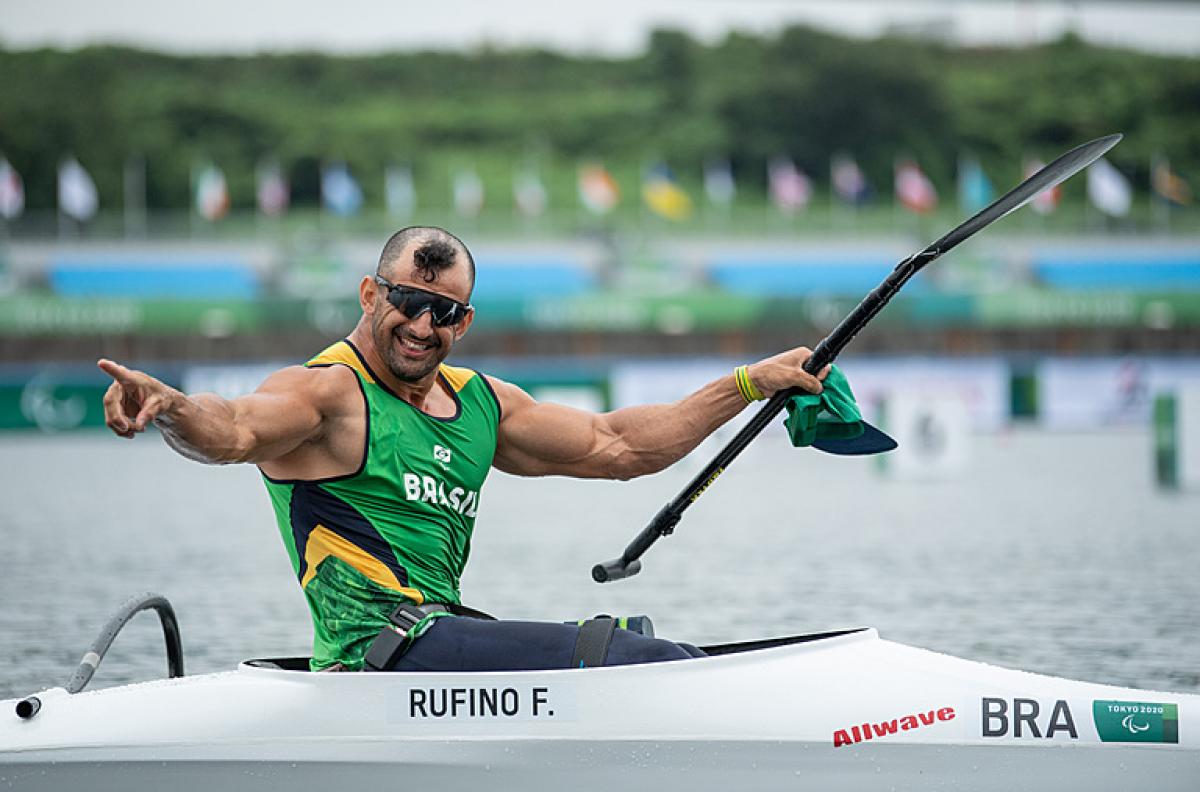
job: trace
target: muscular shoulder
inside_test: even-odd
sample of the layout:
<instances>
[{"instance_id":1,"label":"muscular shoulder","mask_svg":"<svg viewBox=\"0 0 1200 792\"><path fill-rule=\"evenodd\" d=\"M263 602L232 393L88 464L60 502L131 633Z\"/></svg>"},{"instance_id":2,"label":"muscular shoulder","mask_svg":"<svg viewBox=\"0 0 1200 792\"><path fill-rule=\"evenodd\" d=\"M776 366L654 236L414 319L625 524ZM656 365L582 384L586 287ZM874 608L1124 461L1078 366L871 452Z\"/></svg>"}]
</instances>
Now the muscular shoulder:
<instances>
[{"instance_id":1,"label":"muscular shoulder","mask_svg":"<svg viewBox=\"0 0 1200 792\"><path fill-rule=\"evenodd\" d=\"M502 421L516 414L520 414L525 409L536 404L535 400L521 388L491 375L482 375L491 387L497 398L501 411Z\"/></svg>"},{"instance_id":2,"label":"muscular shoulder","mask_svg":"<svg viewBox=\"0 0 1200 792\"><path fill-rule=\"evenodd\" d=\"M326 366L291 366L277 371L268 377L259 388L257 392L286 397L291 400L304 402L325 414L341 413L349 403L357 403L361 401L358 396L359 390L356 374L344 365Z\"/></svg>"}]
</instances>

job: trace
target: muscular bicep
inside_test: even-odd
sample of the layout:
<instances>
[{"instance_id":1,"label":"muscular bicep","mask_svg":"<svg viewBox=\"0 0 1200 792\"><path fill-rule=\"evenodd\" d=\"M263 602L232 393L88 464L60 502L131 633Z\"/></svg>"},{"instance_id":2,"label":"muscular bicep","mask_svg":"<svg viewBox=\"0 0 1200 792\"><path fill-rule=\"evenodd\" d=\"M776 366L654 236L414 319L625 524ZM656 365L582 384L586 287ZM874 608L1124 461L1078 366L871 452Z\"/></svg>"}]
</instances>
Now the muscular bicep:
<instances>
[{"instance_id":1,"label":"muscular bicep","mask_svg":"<svg viewBox=\"0 0 1200 792\"><path fill-rule=\"evenodd\" d=\"M501 402L502 414L494 466L505 472L525 476L564 475L586 478L621 478L622 443L605 416L557 404L538 402L516 386L489 378Z\"/></svg>"},{"instance_id":2,"label":"muscular bicep","mask_svg":"<svg viewBox=\"0 0 1200 792\"><path fill-rule=\"evenodd\" d=\"M335 402L330 399L330 371L292 367L273 373L254 393L232 400L229 404L239 437L238 444L243 450L242 461L260 463L278 459L317 437Z\"/></svg>"}]
</instances>

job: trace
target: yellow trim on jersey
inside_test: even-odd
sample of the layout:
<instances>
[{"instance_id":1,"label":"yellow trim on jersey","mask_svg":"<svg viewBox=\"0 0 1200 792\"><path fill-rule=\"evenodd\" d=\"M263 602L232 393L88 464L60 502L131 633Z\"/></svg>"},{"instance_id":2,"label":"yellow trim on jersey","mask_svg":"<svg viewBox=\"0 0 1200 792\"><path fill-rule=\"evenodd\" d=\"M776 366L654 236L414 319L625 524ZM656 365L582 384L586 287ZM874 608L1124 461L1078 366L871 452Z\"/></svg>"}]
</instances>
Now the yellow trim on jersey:
<instances>
[{"instance_id":1,"label":"yellow trim on jersey","mask_svg":"<svg viewBox=\"0 0 1200 792\"><path fill-rule=\"evenodd\" d=\"M368 383L374 383L375 379L352 348L346 341L342 340L331 345L308 361L305 366L340 364L346 365L357 371Z\"/></svg>"},{"instance_id":2,"label":"yellow trim on jersey","mask_svg":"<svg viewBox=\"0 0 1200 792\"><path fill-rule=\"evenodd\" d=\"M476 372L470 369L455 367L444 364L440 365L440 372L456 393L461 391L465 387L472 377L476 376Z\"/></svg>"},{"instance_id":3,"label":"yellow trim on jersey","mask_svg":"<svg viewBox=\"0 0 1200 792\"><path fill-rule=\"evenodd\" d=\"M382 587L396 591L410 598L418 605L424 603L424 595L417 589L401 585L394 573L380 561L354 544L319 523L310 534L305 549L306 572L301 582L302 588L306 586L316 574L317 566L328 557L332 555L349 564L369 579Z\"/></svg>"}]
</instances>

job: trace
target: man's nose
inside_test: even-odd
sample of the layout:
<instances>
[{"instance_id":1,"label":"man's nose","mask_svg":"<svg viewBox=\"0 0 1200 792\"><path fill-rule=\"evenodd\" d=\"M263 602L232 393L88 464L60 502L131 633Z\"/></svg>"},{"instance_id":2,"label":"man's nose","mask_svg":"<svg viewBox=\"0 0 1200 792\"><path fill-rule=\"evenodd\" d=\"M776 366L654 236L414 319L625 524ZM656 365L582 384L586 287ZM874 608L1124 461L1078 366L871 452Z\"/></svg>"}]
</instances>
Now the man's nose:
<instances>
[{"instance_id":1,"label":"man's nose","mask_svg":"<svg viewBox=\"0 0 1200 792\"><path fill-rule=\"evenodd\" d=\"M434 328L432 320L432 312L426 309L416 317L408 320L408 330L413 333L425 336L429 336L433 335Z\"/></svg>"}]
</instances>

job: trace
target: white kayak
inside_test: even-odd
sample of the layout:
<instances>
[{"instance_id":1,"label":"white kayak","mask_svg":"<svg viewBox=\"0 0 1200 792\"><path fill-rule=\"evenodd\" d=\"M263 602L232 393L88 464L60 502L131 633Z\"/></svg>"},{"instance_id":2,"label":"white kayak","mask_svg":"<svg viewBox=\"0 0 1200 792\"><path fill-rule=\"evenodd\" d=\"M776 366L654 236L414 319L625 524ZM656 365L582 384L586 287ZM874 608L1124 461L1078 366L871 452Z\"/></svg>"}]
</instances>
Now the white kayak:
<instances>
[{"instance_id":1,"label":"white kayak","mask_svg":"<svg viewBox=\"0 0 1200 792\"><path fill-rule=\"evenodd\" d=\"M24 719L15 714L16 699L0 703L0 789L35 790L87 789L91 792L380 789L599 790L1005 790L1200 789L1200 697L1086 683L999 668L882 640L873 628L713 647L709 658L645 665L529 672L481 673L309 673L301 660L247 661L234 670L70 694L60 687L36 694L40 709Z\"/></svg>"}]
</instances>

